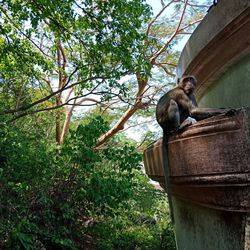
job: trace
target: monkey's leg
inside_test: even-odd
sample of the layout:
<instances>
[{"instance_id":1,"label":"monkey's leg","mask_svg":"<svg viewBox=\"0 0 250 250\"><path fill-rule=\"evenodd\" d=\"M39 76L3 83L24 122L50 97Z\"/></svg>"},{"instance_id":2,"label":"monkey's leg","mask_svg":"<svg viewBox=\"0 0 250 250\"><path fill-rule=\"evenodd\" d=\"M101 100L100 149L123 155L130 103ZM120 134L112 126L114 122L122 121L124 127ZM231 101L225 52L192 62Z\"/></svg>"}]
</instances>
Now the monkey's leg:
<instances>
[{"instance_id":1,"label":"monkey's leg","mask_svg":"<svg viewBox=\"0 0 250 250\"><path fill-rule=\"evenodd\" d=\"M172 99L171 99L169 104L168 111L167 109L169 122L171 124L171 128L169 128L170 132L173 132L178 130L180 126L180 114L178 104Z\"/></svg>"}]
</instances>

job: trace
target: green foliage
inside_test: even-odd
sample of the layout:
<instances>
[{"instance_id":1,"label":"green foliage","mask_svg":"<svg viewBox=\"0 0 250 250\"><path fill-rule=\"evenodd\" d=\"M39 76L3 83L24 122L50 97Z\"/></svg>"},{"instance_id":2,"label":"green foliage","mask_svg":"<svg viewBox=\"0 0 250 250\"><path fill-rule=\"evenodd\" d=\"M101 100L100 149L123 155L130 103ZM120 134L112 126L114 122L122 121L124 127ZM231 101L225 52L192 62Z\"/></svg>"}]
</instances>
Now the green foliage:
<instances>
[{"instance_id":1,"label":"green foliage","mask_svg":"<svg viewBox=\"0 0 250 250\"><path fill-rule=\"evenodd\" d=\"M168 219L168 209L164 193L156 192L147 179L141 172L139 165L141 158L132 145L120 143L118 147L108 147L102 150L93 150L96 140L107 128L108 124L99 116L94 116L86 123L78 126L70 132L63 145L57 145L52 143L41 134L39 127L28 132L27 126L6 126L4 122L1 123L0 132L1 137L0 146L0 197L1 201L0 212L0 248L9 249L134 249L174 249L173 232ZM172 248L163 248L169 243Z\"/></svg>"},{"instance_id":2,"label":"green foliage","mask_svg":"<svg viewBox=\"0 0 250 250\"><path fill-rule=\"evenodd\" d=\"M126 94L126 89L123 84L118 81L125 74L140 71L145 74L149 74L149 64L143 53L143 43L144 35L140 32L140 28L150 18L151 10L144 0L127 1L123 0L97 1L78 1L68 0L54 1L46 0L30 1L26 0L20 1L5 0L1 1L0 12L0 89L8 103L1 102L1 111L13 109L36 111L35 107L29 106L36 101L48 96L51 91L52 84L47 82L58 81L60 74L64 75L68 85L78 82L75 87L74 93L79 96L95 87L96 93L102 92L102 99L109 100L111 93ZM59 41L67 62L66 68L58 67L57 52ZM29 91L31 87L40 93L34 97ZM35 106L41 109L41 104L37 103ZM52 96L49 101L56 102Z\"/></svg>"},{"instance_id":3,"label":"green foliage","mask_svg":"<svg viewBox=\"0 0 250 250\"><path fill-rule=\"evenodd\" d=\"M35 232L36 234L37 229L36 225L31 223L27 220L26 219L22 219L18 224L16 227L14 227L10 234L10 238L8 248L15 249L25 249L29 250L30 249L34 249L33 246L35 242L34 237Z\"/></svg>"},{"instance_id":4,"label":"green foliage","mask_svg":"<svg viewBox=\"0 0 250 250\"><path fill-rule=\"evenodd\" d=\"M90 229L97 243L97 249L125 249L129 250L136 249L169 249L174 250L175 246L174 235L172 227L170 223L166 198L163 192L157 191L148 183L148 179L146 176L142 175L140 171L136 171L134 181L137 183L132 187L133 192L129 199L127 199L126 204L120 206L113 215L108 218L103 219L100 223L94 224Z\"/></svg>"}]
</instances>

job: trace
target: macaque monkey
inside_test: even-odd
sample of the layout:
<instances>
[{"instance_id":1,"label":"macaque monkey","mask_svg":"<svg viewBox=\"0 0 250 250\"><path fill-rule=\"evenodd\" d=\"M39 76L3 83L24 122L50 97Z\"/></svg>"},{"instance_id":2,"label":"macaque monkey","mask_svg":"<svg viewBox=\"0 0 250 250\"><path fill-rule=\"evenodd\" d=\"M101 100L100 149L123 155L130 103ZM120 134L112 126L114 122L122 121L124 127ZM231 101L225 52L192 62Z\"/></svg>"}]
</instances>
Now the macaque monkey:
<instances>
[{"instance_id":1,"label":"macaque monkey","mask_svg":"<svg viewBox=\"0 0 250 250\"><path fill-rule=\"evenodd\" d=\"M181 129L193 123L193 121L188 118L190 117L196 120L200 120L220 114L225 113L229 110L227 109L222 109L200 108L197 107L197 103L195 97L193 93L195 89L197 81L194 76L183 76L180 80L175 88L171 90L161 97L157 104L156 111L156 117L157 121L162 128L164 134L168 135Z\"/></svg>"},{"instance_id":2,"label":"macaque monkey","mask_svg":"<svg viewBox=\"0 0 250 250\"><path fill-rule=\"evenodd\" d=\"M156 117L157 121L163 130L163 151L163 162L167 193L170 194L169 177L169 172L168 149L168 139L171 134L186 127L187 126L192 124L194 120L190 119L190 117L196 120L200 120L216 115L228 112L228 109L218 109L202 108L198 108L195 97L193 93L195 89L197 82L194 76L185 76L180 79L177 86L162 96L158 102L156 109ZM168 195L170 210L172 210L172 204L170 195ZM173 215L171 215L173 222Z\"/></svg>"}]
</instances>

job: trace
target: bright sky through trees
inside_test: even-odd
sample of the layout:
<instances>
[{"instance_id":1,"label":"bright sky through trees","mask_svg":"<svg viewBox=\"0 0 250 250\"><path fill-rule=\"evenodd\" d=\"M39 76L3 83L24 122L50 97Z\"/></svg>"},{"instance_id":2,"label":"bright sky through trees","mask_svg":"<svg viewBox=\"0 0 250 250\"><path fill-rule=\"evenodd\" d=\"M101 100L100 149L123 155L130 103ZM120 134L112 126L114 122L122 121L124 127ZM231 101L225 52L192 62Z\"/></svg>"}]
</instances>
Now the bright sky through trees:
<instances>
[{"instance_id":1,"label":"bright sky through trees","mask_svg":"<svg viewBox=\"0 0 250 250\"><path fill-rule=\"evenodd\" d=\"M152 7L154 15L155 15L159 12L162 7L161 2L161 0L146 0L147 3ZM175 48L181 51L184 47L190 36L188 35L187 35L183 37L183 38L178 44ZM198 4L202 5L203 4L212 5L212 0L198 0L197 3ZM170 5L170 8L167 9L165 15L169 15L173 9ZM163 1L166 2L168 1Z\"/></svg>"}]
</instances>

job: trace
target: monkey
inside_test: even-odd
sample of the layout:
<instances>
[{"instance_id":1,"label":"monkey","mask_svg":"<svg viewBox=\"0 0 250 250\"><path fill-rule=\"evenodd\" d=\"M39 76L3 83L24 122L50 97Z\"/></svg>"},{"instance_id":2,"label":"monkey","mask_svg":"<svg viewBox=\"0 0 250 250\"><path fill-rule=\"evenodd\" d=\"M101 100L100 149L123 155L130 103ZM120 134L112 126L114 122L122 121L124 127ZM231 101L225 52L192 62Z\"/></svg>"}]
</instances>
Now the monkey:
<instances>
[{"instance_id":1,"label":"monkey","mask_svg":"<svg viewBox=\"0 0 250 250\"><path fill-rule=\"evenodd\" d=\"M170 194L169 165L168 148L168 144L169 136L174 133L179 131L192 124L194 121L189 119L190 117L197 121L214 116L220 114L228 112L228 109L220 109L202 108L198 108L194 92L197 82L196 78L192 75L183 76L178 82L177 80L177 86L162 96L159 100L156 107L156 119L159 124L163 130L162 154L163 158L163 164L166 186L166 191L168 195L169 204L170 208L170 213L172 222L174 223L174 219L172 211L172 202Z\"/></svg>"},{"instance_id":2,"label":"monkey","mask_svg":"<svg viewBox=\"0 0 250 250\"><path fill-rule=\"evenodd\" d=\"M159 124L162 128L164 132L168 134L172 133L178 129L179 129L181 124L190 116L190 111L197 105L194 95L193 97L193 92L195 88L196 84L196 79L192 76L187 76L179 80L177 87L171 90L161 97L157 104L156 111L156 119Z\"/></svg>"},{"instance_id":3,"label":"monkey","mask_svg":"<svg viewBox=\"0 0 250 250\"><path fill-rule=\"evenodd\" d=\"M188 118L190 117L198 121L207 118L220 114L225 113L229 111L229 109L199 108L197 106L197 102L195 97L194 92L197 82L196 78L190 75L188 76L183 76L179 81L177 86L162 96L159 100L156 107L156 119L159 124L162 128L164 133L168 135L181 129L187 126L192 124Z\"/></svg>"}]
</instances>

